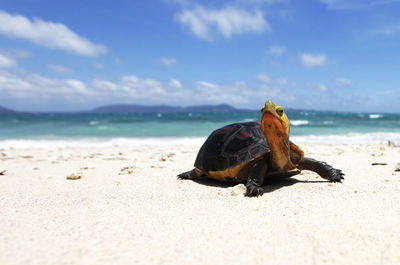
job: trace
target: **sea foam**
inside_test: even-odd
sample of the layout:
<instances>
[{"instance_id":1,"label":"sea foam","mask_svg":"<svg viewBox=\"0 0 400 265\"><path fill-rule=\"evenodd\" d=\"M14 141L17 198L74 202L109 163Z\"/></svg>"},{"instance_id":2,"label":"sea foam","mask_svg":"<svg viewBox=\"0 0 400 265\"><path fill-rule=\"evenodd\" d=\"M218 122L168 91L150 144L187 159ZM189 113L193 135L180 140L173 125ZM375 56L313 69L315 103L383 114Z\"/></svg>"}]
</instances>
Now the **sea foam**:
<instances>
[{"instance_id":1,"label":"sea foam","mask_svg":"<svg viewBox=\"0 0 400 265\"><path fill-rule=\"evenodd\" d=\"M369 117L370 119L374 119L381 118L384 116L380 114L370 114Z\"/></svg>"},{"instance_id":2,"label":"sea foam","mask_svg":"<svg viewBox=\"0 0 400 265\"><path fill-rule=\"evenodd\" d=\"M305 125L309 124L309 121L307 120L291 120L290 123L292 126L298 126Z\"/></svg>"},{"instance_id":3,"label":"sea foam","mask_svg":"<svg viewBox=\"0 0 400 265\"><path fill-rule=\"evenodd\" d=\"M52 140L15 139L0 140L0 149L8 149L12 148L16 149L37 148L55 148L78 147L97 147L101 148L105 147L144 146L193 146L200 147L206 139L206 137L181 137L139 138L124 138L108 138L104 139L98 138L91 138ZM317 135L295 136L291 136L290 140L296 143L334 144L336 143L351 144L384 144L391 140L391 141L400 142L400 133L367 133L363 134L359 133L347 133L349 134L335 135Z\"/></svg>"},{"instance_id":4,"label":"sea foam","mask_svg":"<svg viewBox=\"0 0 400 265\"><path fill-rule=\"evenodd\" d=\"M293 136L289 139L297 143L310 143L327 144L325 143L332 144L338 143L349 144L381 144L386 143L390 140L397 142L400 141L400 133L379 132L375 133L351 133L336 135L315 135L297 136Z\"/></svg>"},{"instance_id":5,"label":"sea foam","mask_svg":"<svg viewBox=\"0 0 400 265\"><path fill-rule=\"evenodd\" d=\"M201 145L207 139L203 137L173 137L151 138L120 138L113 138L107 139L91 138L73 139L51 140L42 140L20 139L16 139L0 140L0 149L8 149L12 148L16 149L37 148L45 148L43 149L54 148L79 147L101 147L99 148L107 147L130 146L173 146L178 145L184 146Z\"/></svg>"}]
</instances>

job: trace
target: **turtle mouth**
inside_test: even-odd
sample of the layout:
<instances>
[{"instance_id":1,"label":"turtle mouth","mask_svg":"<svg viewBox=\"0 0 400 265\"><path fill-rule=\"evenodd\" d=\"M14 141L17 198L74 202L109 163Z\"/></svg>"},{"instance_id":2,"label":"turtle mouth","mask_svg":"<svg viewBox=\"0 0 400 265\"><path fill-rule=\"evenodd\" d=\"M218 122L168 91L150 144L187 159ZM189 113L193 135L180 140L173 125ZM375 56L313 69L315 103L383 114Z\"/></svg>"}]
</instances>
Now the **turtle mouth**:
<instances>
[{"instance_id":1,"label":"turtle mouth","mask_svg":"<svg viewBox=\"0 0 400 265\"><path fill-rule=\"evenodd\" d=\"M262 123L266 124L270 129L272 125L270 124L274 123L279 122L279 124L284 125L284 124L283 120L279 116L272 112L268 110L264 110L263 112L262 119L261 118Z\"/></svg>"},{"instance_id":2,"label":"turtle mouth","mask_svg":"<svg viewBox=\"0 0 400 265\"><path fill-rule=\"evenodd\" d=\"M262 109L262 113L261 122L264 133L268 132L269 136L274 138L277 136L289 139L290 128L290 124L288 119L281 106L277 105L271 101L267 101Z\"/></svg>"},{"instance_id":3,"label":"turtle mouth","mask_svg":"<svg viewBox=\"0 0 400 265\"><path fill-rule=\"evenodd\" d=\"M278 138L282 140L287 138L288 140L288 135L286 135L285 125L283 121L278 117L272 113L270 112L264 112L263 116L262 117L261 124L262 130L268 142L274 141L278 140Z\"/></svg>"}]
</instances>

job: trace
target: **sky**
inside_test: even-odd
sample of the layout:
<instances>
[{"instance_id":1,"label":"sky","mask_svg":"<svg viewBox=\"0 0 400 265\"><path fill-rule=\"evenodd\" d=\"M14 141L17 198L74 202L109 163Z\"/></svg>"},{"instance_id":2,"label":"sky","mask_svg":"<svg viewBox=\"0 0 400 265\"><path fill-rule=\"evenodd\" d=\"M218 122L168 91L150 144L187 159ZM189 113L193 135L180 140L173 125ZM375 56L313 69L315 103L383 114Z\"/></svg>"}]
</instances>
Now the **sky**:
<instances>
[{"instance_id":1,"label":"sky","mask_svg":"<svg viewBox=\"0 0 400 265\"><path fill-rule=\"evenodd\" d=\"M361 112L400 112L400 15L400 0L245 0L223 1L162 0L134 1L125 0L99 1L6 0L0 2L0 106L23 111L68 111L87 110L98 106L111 104L174 105L182 106L225 103L238 108L259 109L267 99L285 107L307 109Z\"/></svg>"}]
</instances>

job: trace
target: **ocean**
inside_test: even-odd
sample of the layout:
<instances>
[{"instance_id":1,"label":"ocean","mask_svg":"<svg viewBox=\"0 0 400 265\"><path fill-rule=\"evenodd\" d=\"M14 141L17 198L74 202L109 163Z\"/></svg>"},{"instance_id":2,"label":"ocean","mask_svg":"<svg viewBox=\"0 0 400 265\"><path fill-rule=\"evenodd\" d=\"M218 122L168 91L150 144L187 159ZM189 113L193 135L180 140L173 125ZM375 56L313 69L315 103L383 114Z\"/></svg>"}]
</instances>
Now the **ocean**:
<instances>
[{"instance_id":1,"label":"ocean","mask_svg":"<svg viewBox=\"0 0 400 265\"><path fill-rule=\"evenodd\" d=\"M193 113L114 114L0 114L0 148L58 147L77 146L162 145L177 144L185 145L196 144L200 145L212 131L230 123L252 121L260 121L260 111L247 112ZM400 142L400 114L376 113L311 112L287 112L291 125L291 140L297 143L385 143L389 140Z\"/></svg>"}]
</instances>

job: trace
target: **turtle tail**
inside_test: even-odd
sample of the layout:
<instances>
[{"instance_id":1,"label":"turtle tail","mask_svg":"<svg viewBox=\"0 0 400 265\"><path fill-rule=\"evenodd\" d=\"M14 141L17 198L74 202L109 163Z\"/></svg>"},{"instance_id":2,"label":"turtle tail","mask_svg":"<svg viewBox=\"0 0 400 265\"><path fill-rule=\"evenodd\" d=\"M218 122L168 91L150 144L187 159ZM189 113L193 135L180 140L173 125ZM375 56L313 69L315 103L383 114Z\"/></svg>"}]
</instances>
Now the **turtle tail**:
<instances>
[{"instance_id":1,"label":"turtle tail","mask_svg":"<svg viewBox=\"0 0 400 265\"><path fill-rule=\"evenodd\" d=\"M199 177L195 169L193 169L191 170L186 172L180 173L182 174L177 175L178 179L197 179Z\"/></svg>"}]
</instances>

